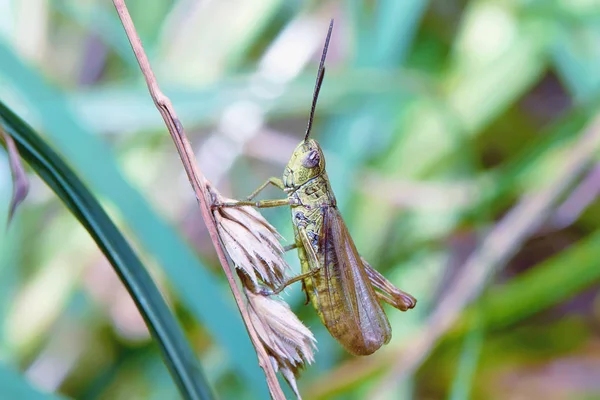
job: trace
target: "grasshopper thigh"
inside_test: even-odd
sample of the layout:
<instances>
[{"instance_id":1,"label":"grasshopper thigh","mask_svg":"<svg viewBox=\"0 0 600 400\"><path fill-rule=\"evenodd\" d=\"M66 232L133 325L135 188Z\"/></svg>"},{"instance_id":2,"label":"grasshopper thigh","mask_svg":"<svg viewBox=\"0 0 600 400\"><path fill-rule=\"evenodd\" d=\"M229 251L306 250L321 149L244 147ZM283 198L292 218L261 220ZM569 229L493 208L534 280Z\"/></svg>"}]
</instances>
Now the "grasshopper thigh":
<instances>
[{"instance_id":1,"label":"grasshopper thigh","mask_svg":"<svg viewBox=\"0 0 600 400\"><path fill-rule=\"evenodd\" d=\"M303 247L307 256L310 267L310 270L319 270L321 267L317 254L311 243L306 230L305 227L298 227L298 231L301 241Z\"/></svg>"}]
</instances>

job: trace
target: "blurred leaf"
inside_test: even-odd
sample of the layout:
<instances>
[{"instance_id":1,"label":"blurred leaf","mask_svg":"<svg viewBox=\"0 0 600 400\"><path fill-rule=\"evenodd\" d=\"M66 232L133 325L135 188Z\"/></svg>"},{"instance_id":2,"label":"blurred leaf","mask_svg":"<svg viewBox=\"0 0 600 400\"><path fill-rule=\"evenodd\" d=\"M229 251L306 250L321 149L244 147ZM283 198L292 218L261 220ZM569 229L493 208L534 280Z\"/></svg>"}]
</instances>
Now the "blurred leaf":
<instances>
[{"instance_id":1,"label":"blurred leaf","mask_svg":"<svg viewBox=\"0 0 600 400\"><path fill-rule=\"evenodd\" d=\"M365 93L360 98L361 106L349 113L342 114L329 122L323 135L323 146L327 152L340 157L328 167L328 173L335 191L339 208L344 210L352 189L352 185L341 185L340 182L356 182L358 168L371 154L367 150L373 148L386 148L393 132L397 117L397 112L405 107L414 91L408 86L399 89L394 97L381 92ZM357 47L353 65L358 70L366 67L379 69L383 71L392 71L403 64L408 54L418 27L429 0L389 1L376 2L374 13L368 13L365 2L355 1L347 3L348 10L356 25ZM322 96L327 96L330 83L328 77L323 85ZM435 93L429 93L425 98L432 98ZM358 238L357 243L364 243L362 239ZM364 254L370 254L367 249Z\"/></svg>"},{"instance_id":2,"label":"blurred leaf","mask_svg":"<svg viewBox=\"0 0 600 400\"><path fill-rule=\"evenodd\" d=\"M169 96L177 110L181 120L188 126L205 126L214 123L215 118L234 102L242 100L254 102L272 118L295 116L306 118L314 84L314 71L309 71L290 83L289 89L276 98L266 98L258 93L248 93L254 79L252 75L244 75L227 77L215 84L197 90L175 86L165 86L164 90ZM161 130L164 124L148 94L145 86L121 86L117 87L101 87L68 94L68 101L85 123L97 132L122 132L144 130ZM322 93L319 98L319 115L343 111L367 96L376 94L387 99L397 99L405 96L403 92L418 93L426 97L431 89L428 80L424 75L409 70L393 71L352 70L331 73L326 79L327 91ZM109 114L113 118L105 118Z\"/></svg>"},{"instance_id":3,"label":"blurred leaf","mask_svg":"<svg viewBox=\"0 0 600 400\"><path fill-rule=\"evenodd\" d=\"M479 310L476 308L472 315L471 326L469 332L463 340L463 346L458 364L458 368L454 379L452 385L449 398L451 400L465 400L470 398L470 392L472 385L473 378L475 374L483 343L483 326L481 322L481 316Z\"/></svg>"},{"instance_id":4,"label":"blurred leaf","mask_svg":"<svg viewBox=\"0 0 600 400\"><path fill-rule=\"evenodd\" d=\"M348 11L354 23L357 43L355 65L359 67L369 67L378 66L382 68L393 68L403 63L413 42L419 23L430 1L426 0L406 0L400 2L393 0L378 1L372 14L367 9L366 2L360 1L352 1L347 3Z\"/></svg>"},{"instance_id":5,"label":"blurred leaf","mask_svg":"<svg viewBox=\"0 0 600 400\"><path fill-rule=\"evenodd\" d=\"M584 1L580 4L566 2L562 5L571 12L580 12L592 19L585 21L579 21L572 23L565 21L558 25L556 34L557 38L552 47L552 58L557 71L568 90L572 93L575 101L580 103L599 93L600 87L600 77L597 72L600 65L600 52L598 45L600 38L600 19L597 13L597 4L594 8L593 2L586 5Z\"/></svg>"},{"instance_id":6,"label":"blurred leaf","mask_svg":"<svg viewBox=\"0 0 600 400\"><path fill-rule=\"evenodd\" d=\"M600 268L598 268L598 250L600 246L600 231L596 232L575 244L568 249L512 279L504 284L493 288L483 295L476 306L481 308L484 322L486 329L497 329L509 326L525 318L568 299L588 287L600 282ZM475 308L470 308L458 322L456 329L452 331L451 335L464 334L469 320L475 312Z\"/></svg>"},{"instance_id":7,"label":"blurred leaf","mask_svg":"<svg viewBox=\"0 0 600 400\"><path fill-rule=\"evenodd\" d=\"M99 195L104 197L116 206L125 222L148 252L155 257L164 268L177 294L185 305L210 331L213 338L227 350L229 361L254 392L266 395L267 389L262 372L256 362L256 355L240 319L227 293L220 291L219 281L204 268L189 245L184 242L172 226L158 216L141 194L132 187L121 174L116 161L107 145L80 125L70 109L63 95L45 82L40 75L26 65L5 45L0 40L0 74L16 87L27 103L28 111L36 112L50 141ZM104 112L103 117L109 119L114 117ZM153 103L148 96L148 103Z\"/></svg>"},{"instance_id":8,"label":"blurred leaf","mask_svg":"<svg viewBox=\"0 0 600 400\"><path fill-rule=\"evenodd\" d=\"M198 364L195 356L177 322L171 313L154 282L125 239L94 197L77 177L48 145L28 126L0 102L0 116L3 120L6 133L12 136L17 144L20 154L39 175L56 193L87 230L111 263L135 302L154 338L161 349L165 361L183 396L188 399L211 399L212 395Z\"/></svg>"},{"instance_id":9,"label":"blurred leaf","mask_svg":"<svg viewBox=\"0 0 600 400\"><path fill-rule=\"evenodd\" d=\"M517 153L512 155L510 159L490 171L487 177L490 184L486 186L485 194L481 206L475 206L476 213L482 205L486 204L496 210L500 210L504 207L524 190L542 186L547 183L547 179L552 178L555 173L548 173L552 168L556 168L557 158L563 157L563 149L571 145L578 137L572 134L581 130L589 123L593 114L593 109L599 104L600 98L596 98L593 107L591 103L586 107L575 107L564 115L557 117L555 121L546 128L533 140L521 146L521 150Z\"/></svg>"},{"instance_id":10,"label":"blurred leaf","mask_svg":"<svg viewBox=\"0 0 600 400\"><path fill-rule=\"evenodd\" d=\"M230 66L238 63L248 47L253 43L269 21L279 10L283 2L279 0L248 0L235 3L235 13L231 10L232 4L219 2L176 2L164 24L160 45L163 50L163 56L156 67L157 71L168 71L170 79L186 85L191 85L213 81L220 77Z\"/></svg>"},{"instance_id":11,"label":"blurred leaf","mask_svg":"<svg viewBox=\"0 0 600 400\"><path fill-rule=\"evenodd\" d=\"M52 394L40 392L31 386L22 375L18 373L1 363L0 364L0 393L2 393L2 398L8 399L31 400L60 400L65 398L63 397Z\"/></svg>"},{"instance_id":12,"label":"blurred leaf","mask_svg":"<svg viewBox=\"0 0 600 400\"><path fill-rule=\"evenodd\" d=\"M58 11L69 17L90 33L98 36L103 42L117 53L123 61L133 69L139 68L135 59L131 57L131 48L128 42L120 33L122 27L119 20L111 6L109 10L102 6L102 3L92 2L87 3L81 2L74 2L63 0L51 0L50 5Z\"/></svg>"},{"instance_id":13,"label":"blurred leaf","mask_svg":"<svg viewBox=\"0 0 600 400\"><path fill-rule=\"evenodd\" d=\"M402 64L408 54L422 18L425 11L430 2L429 0L407 0L399 2L395 0L384 0L379 2L376 12L376 22L374 26L376 30L375 51L376 52L372 61L375 65L379 65L384 68L390 68Z\"/></svg>"},{"instance_id":14,"label":"blurred leaf","mask_svg":"<svg viewBox=\"0 0 600 400\"><path fill-rule=\"evenodd\" d=\"M420 98L404 107L399 131L385 156L376 162L384 175L400 179L423 179L435 175L440 179L452 178L461 167L461 163L449 162L453 154L463 156L471 138L482 133L482 129L534 85L544 70L548 27L542 24L528 23L518 24L516 12L509 7L494 3L475 1L468 4L457 39L454 43L455 50L450 67L443 79L445 110L429 99ZM394 207L383 204L366 195L364 199L353 211L355 222L361 227L356 236L357 242L370 245L364 253L373 254L381 251L386 242L385 237L396 221ZM492 16L499 19L499 32L484 34L480 31L481 23ZM447 110L452 110L453 119L449 118Z\"/></svg>"},{"instance_id":15,"label":"blurred leaf","mask_svg":"<svg viewBox=\"0 0 600 400\"><path fill-rule=\"evenodd\" d=\"M19 263L23 248L24 241L21 215L17 214L10 226L10 229L0 228L0 321L3 321L0 331L0 353L4 361L11 362L13 361L15 350L9 342L8 337L7 321L10 314L10 308L16 294L20 288L21 278ZM8 222L8 214L4 211L8 209L10 201L9 179L7 174L6 183L0 183L0 223L0 227L6 227ZM3 160L0 156L0 166Z\"/></svg>"}]
</instances>

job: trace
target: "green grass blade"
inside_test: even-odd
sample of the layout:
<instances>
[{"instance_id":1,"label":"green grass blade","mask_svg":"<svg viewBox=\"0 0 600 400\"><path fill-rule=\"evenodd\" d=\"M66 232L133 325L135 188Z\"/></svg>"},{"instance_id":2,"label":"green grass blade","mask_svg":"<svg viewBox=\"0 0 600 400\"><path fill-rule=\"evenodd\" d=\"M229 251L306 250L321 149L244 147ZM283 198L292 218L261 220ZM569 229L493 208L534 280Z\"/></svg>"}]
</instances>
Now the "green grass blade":
<instances>
[{"instance_id":1,"label":"green grass blade","mask_svg":"<svg viewBox=\"0 0 600 400\"><path fill-rule=\"evenodd\" d=\"M412 44L423 15L429 3L429 0L409 0L400 2L393 0L386 0L379 3L377 11L377 20L376 29L378 29L376 41L376 58L375 62L382 67L392 68L398 63L404 61Z\"/></svg>"},{"instance_id":2,"label":"green grass blade","mask_svg":"<svg viewBox=\"0 0 600 400\"><path fill-rule=\"evenodd\" d=\"M0 116L4 123L4 128L8 134L12 136L17 144L20 154L45 182L51 187L87 230L110 262L126 287L144 318L148 327L161 350L164 359L184 398L191 399L211 399L212 395L195 356L186 339L178 323L170 311L154 282L121 233L110 219L99 203L70 168L62 160L32 129L0 102Z\"/></svg>"},{"instance_id":3,"label":"green grass blade","mask_svg":"<svg viewBox=\"0 0 600 400\"><path fill-rule=\"evenodd\" d=\"M470 331L464 339L463 346L459 360L457 372L453 381L449 397L450 400L460 400L469 399L473 381L484 340L483 335L483 326L481 322L481 317L478 310L475 310L472 318Z\"/></svg>"},{"instance_id":4,"label":"green grass blade","mask_svg":"<svg viewBox=\"0 0 600 400\"><path fill-rule=\"evenodd\" d=\"M559 26L557 35L558 39L551 50L552 57L558 76L577 102L583 102L596 95L600 90L600 77L597 73L598 65L600 65L600 54L597 50L597 43L600 38L600 28L597 23L579 24L572 26Z\"/></svg>"}]
</instances>

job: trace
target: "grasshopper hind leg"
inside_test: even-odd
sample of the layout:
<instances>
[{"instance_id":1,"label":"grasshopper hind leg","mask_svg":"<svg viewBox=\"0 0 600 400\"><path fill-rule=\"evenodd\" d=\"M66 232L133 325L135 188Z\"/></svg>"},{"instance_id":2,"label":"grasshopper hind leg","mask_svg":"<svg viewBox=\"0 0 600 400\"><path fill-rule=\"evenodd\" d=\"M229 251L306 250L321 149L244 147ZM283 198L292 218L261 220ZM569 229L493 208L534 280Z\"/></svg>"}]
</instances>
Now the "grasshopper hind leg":
<instances>
[{"instance_id":1,"label":"grasshopper hind leg","mask_svg":"<svg viewBox=\"0 0 600 400\"><path fill-rule=\"evenodd\" d=\"M272 290L265 289L262 293L265 295L273 295L278 294L288 286L298 281L302 281L302 289L304 290L307 299L305 304L307 305L310 300L304 279L308 278L316 274L320 270L320 266L316 268L313 268L306 272L292 277L277 288ZM302 247L305 251L309 260L309 265L319 266L318 259L314 249L310 244L307 232L304 227L300 227L298 231L302 243ZM298 247L297 243L285 247L285 251Z\"/></svg>"},{"instance_id":2,"label":"grasshopper hind leg","mask_svg":"<svg viewBox=\"0 0 600 400\"><path fill-rule=\"evenodd\" d=\"M415 307L417 300L411 295L401 290L396 287L380 273L376 270L362 257L361 258L371 284L376 289L376 294L379 299L402 311L406 311Z\"/></svg>"},{"instance_id":3,"label":"grasshopper hind leg","mask_svg":"<svg viewBox=\"0 0 600 400\"><path fill-rule=\"evenodd\" d=\"M283 291L286 287L296 282L301 281L315 274L318 270L312 270L298 275L297 275L283 283L282 285L277 288L272 290L265 289L261 292L266 295L274 295L278 294ZM304 287L304 283L303 281L303 285Z\"/></svg>"}]
</instances>

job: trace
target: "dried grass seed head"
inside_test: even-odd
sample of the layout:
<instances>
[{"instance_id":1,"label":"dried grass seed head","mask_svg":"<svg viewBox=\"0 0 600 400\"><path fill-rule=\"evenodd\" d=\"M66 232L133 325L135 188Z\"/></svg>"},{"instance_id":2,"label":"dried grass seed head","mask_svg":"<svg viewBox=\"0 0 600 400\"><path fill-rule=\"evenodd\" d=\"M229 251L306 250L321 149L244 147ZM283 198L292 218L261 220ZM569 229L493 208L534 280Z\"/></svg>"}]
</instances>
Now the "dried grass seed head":
<instances>
[{"instance_id":1,"label":"dried grass seed head","mask_svg":"<svg viewBox=\"0 0 600 400\"><path fill-rule=\"evenodd\" d=\"M284 251L279 241L281 237L272 225L267 222L259 212L248 206L242 207L219 207L213 210L219 234L225 247L236 267L246 273L254 285L258 287L258 279L271 288L277 288L286 281L286 273L290 268L283 258ZM234 200L223 197L211 189L212 193L216 195L218 202L229 202Z\"/></svg>"},{"instance_id":2,"label":"dried grass seed head","mask_svg":"<svg viewBox=\"0 0 600 400\"><path fill-rule=\"evenodd\" d=\"M246 290L250 318L276 369L281 371L284 377L294 391L297 397L300 398L295 378L300 369L314 361L314 351L316 347L316 341L312 333L296 316L285 302L258 294Z\"/></svg>"}]
</instances>

